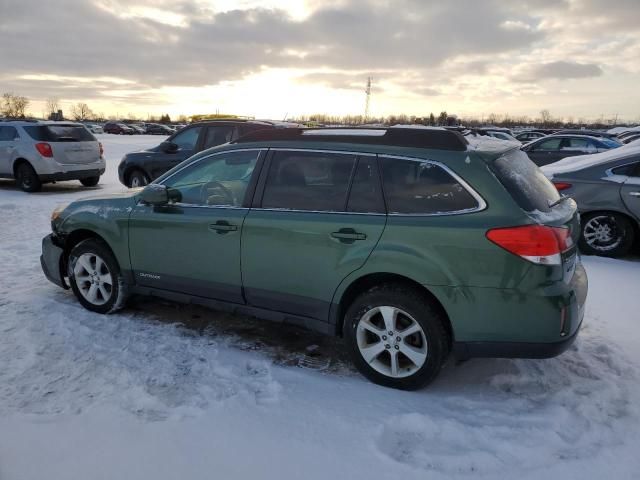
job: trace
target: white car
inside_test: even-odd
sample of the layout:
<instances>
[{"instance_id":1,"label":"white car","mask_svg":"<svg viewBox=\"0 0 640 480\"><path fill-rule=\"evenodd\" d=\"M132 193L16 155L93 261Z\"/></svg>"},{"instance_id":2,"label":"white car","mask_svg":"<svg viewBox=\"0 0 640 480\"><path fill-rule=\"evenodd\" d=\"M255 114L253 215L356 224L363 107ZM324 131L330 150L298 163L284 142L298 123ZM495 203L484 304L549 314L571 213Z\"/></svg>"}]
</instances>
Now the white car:
<instances>
[{"instance_id":1,"label":"white car","mask_svg":"<svg viewBox=\"0 0 640 480\"><path fill-rule=\"evenodd\" d=\"M85 125L92 133L97 134L103 134L104 132L103 128L101 125L95 124L85 124Z\"/></svg>"},{"instance_id":2,"label":"white car","mask_svg":"<svg viewBox=\"0 0 640 480\"><path fill-rule=\"evenodd\" d=\"M78 180L85 186L94 186L98 184L100 176L104 173L106 165L101 144L83 124L70 122L34 121L0 121L0 178L14 178L21 189L27 192L39 191L43 183L67 180Z\"/></svg>"}]
</instances>

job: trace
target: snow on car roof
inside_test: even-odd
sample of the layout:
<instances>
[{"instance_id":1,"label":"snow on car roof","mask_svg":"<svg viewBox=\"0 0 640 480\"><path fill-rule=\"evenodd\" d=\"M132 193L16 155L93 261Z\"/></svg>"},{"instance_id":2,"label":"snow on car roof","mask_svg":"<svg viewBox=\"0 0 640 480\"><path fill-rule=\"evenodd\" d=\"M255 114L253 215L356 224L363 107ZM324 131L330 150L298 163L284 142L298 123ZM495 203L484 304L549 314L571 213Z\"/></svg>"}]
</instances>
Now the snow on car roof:
<instances>
[{"instance_id":1,"label":"snow on car roof","mask_svg":"<svg viewBox=\"0 0 640 480\"><path fill-rule=\"evenodd\" d=\"M612 161L622 159L636 155L640 155L640 144L633 142L632 143L600 153L568 157L554 163L541 167L544 174L548 176L581 170Z\"/></svg>"}]
</instances>

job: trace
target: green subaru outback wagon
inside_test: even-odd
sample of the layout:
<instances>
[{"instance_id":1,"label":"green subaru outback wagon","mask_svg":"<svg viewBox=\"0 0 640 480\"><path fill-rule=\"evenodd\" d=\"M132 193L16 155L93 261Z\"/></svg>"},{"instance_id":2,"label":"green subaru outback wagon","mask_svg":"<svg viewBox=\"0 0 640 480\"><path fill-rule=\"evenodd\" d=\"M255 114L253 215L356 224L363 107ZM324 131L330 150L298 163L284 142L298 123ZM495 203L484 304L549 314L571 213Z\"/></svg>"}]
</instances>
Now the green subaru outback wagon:
<instances>
[{"instance_id":1,"label":"green subaru outback wagon","mask_svg":"<svg viewBox=\"0 0 640 480\"><path fill-rule=\"evenodd\" d=\"M343 338L358 370L370 380L391 387L413 390L433 380L448 357L550 357L560 354L573 342L582 321L588 282L577 253L579 219L575 203L560 194L523 152L509 144L492 140L471 144L456 132L437 129L390 128L386 129L292 129L255 132L236 141L193 156L141 190L76 201L52 214L52 233L43 239L42 267L47 278L63 288L71 288L84 308L106 314L123 307L129 295L151 295L298 325Z\"/></svg>"}]
</instances>

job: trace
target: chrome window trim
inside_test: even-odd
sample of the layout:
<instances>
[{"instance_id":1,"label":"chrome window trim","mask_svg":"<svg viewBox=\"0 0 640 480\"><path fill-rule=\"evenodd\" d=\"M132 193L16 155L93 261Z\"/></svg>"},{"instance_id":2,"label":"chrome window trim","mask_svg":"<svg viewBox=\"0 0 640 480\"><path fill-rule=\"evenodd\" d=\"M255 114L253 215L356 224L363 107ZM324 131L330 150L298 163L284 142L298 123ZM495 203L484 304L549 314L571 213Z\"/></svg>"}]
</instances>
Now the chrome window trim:
<instances>
[{"instance_id":1,"label":"chrome window trim","mask_svg":"<svg viewBox=\"0 0 640 480\"><path fill-rule=\"evenodd\" d=\"M228 153L237 152L254 151L259 152L258 155L263 151L269 150L266 148L245 148L239 149L227 150L219 152L214 152L184 166L166 178L159 184L163 185L175 175L183 170L204 160L212 157ZM170 204L173 206L177 206L183 208L199 208L216 209L239 210L248 210L251 208L246 207L227 205L211 205L189 204L178 202Z\"/></svg>"},{"instance_id":2,"label":"chrome window trim","mask_svg":"<svg viewBox=\"0 0 640 480\"><path fill-rule=\"evenodd\" d=\"M459 210L441 212L423 213L404 213L388 212L387 215L396 217L401 216L412 217L435 216L440 216L459 215L484 211L487 207L487 203L482 196L463 179L446 165L438 161L413 157L384 154L379 154L379 157L390 158L400 160L405 160L414 161L431 164L441 168L454 178L477 202L477 207Z\"/></svg>"},{"instance_id":3,"label":"chrome window trim","mask_svg":"<svg viewBox=\"0 0 640 480\"><path fill-rule=\"evenodd\" d=\"M270 148L270 150L275 152L282 151L304 152L319 153L345 154L347 155L370 156L376 156L376 153L364 152L360 152L348 150L329 150L321 149L313 148L315 149L296 148L278 147Z\"/></svg>"}]
</instances>

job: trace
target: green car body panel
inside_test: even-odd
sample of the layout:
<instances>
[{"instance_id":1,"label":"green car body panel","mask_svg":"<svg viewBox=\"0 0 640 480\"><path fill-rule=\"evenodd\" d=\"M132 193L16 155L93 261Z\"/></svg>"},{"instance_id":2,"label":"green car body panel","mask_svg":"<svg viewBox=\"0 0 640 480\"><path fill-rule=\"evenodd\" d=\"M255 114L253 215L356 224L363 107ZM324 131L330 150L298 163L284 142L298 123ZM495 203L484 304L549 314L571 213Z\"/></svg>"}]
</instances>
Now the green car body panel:
<instances>
[{"instance_id":1,"label":"green car body panel","mask_svg":"<svg viewBox=\"0 0 640 480\"><path fill-rule=\"evenodd\" d=\"M393 276L421 286L438 301L449 319L454 346L460 356L550 356L564 349L538 354L526 345L558 345L576 333L582 320L586 289L586 275L579 261L550 266L531 263L497 246L485 237L489 229L532 224L535 220L520 208L487 165L509 148L457 151L377 145L317 142L275 141L227 145L199 153L184 163L191 163L221 152L252 149L260 150L297 149L345 152L429 160L444 165L467 183L481 198L481 206L476 211L437 215L370 214L273 210L252 207L250 198L241 208L184 208L178 205L159 208L138 202L139 191L72 202L53 224L55 243L62 248L75 231L93 232L109 245L130 282L140 287L183 294L185 299L208 298L238 305L246 304L262 311L279 311L285 320L288 316L311 320L306 326L340 335L344 301L350 294L350 289L369 278ZM360 241L343 243L330 235L347 227L365 235ZM238 227L233 231L213 232L208 227L217 221ZM575 222L575 209L567 216L553 220L558 226ZM173 169L154 182L161 183L172 175ZM477 347L491 343L489 351ZM500 344L512 346L502 351ZM576 249L566 255L577 255Z\"/></svg>"}]
</instances>

